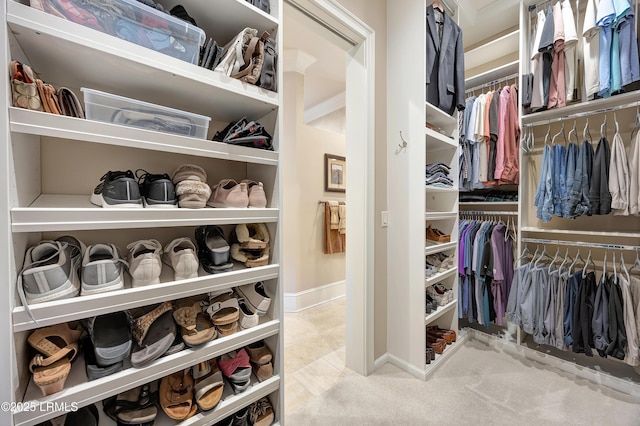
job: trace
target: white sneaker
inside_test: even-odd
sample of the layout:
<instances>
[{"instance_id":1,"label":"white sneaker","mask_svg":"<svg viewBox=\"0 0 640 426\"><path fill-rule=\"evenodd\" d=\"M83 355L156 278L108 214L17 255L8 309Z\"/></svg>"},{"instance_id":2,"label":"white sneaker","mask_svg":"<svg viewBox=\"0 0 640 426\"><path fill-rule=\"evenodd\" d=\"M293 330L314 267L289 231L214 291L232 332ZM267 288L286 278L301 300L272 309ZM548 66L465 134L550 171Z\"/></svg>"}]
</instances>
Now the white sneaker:
<instances>
[{"instance_id":1,"label":"white sneaker","mask_svg":"<svg viewBox=\"0 0 640 426\"><path fill-rule=\"evenodd\" d=\"M138 287L160 283L160 276L162 268L161 253L162 255L162 245L155 239L141 240L130 243L127 247L130 251L128 258L129 268L129 273L132 278L132 287Z\"/></svg>"},{"instance_id":2,"label":"white sneaker","mask_svg":"<svg viewBox=\"0 0 640 426\"><path fill-rule=\"evenodd\" d=\"M199 277L198 276L199 261L195 245L191 239L187 237L183 237L172 240L164 249L163 258L165 263L172 267L174 271L174 279L175 281Z\"/></svg>"},{"instance_id":3,"label":"white sneaker","mask_svg":"<svg viewBox=\"0 0 640 426\"><path fill-rule=\"evenodd\" d=\"M18 291L23 304L28 311L28 304L32 304L74 297L80 292L80 281L79 270L85 247L83 243L73 237L63 236L54 241L42 241L35 246L29 248L26 253L22 271L18 275Z\"/></svg>"},{"instance_id":4,"label":"white sneaker","mask_svg":"<svg viewBox=\"0 0 640 426\"><path fill-rule=\"evenodd\" d=\"M271 299L267 293L262 281L253 284L249 284L237 287L236 290L239 296L243 298L247 306L252 313L262 316L266 314L269 308L271 301Z\"/></svg>"},{"instance_id":5,"label":"white sneaker","mask_svg":"<svg viewBox=\"0 0 640 426\"><path fill-rule=\"evenodd\" d=\"M88 295L101 293L120 289L124 288L123 270L122 266L128 263L121 258L118 248L112 244L95 244L89 246L85 252L82 263L81 295Z\"/></svg>"}]
</instances>

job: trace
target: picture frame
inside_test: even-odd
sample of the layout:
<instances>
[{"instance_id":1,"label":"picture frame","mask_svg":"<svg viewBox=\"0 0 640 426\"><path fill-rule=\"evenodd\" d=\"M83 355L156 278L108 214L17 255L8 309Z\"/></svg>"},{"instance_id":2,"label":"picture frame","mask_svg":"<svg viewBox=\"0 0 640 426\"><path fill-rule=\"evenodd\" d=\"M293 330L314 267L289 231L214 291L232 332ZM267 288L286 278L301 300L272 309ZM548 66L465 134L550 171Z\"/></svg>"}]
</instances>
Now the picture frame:
<instances>
[{"instance_id":1,"label":"picture frame","mask_svg":"<svg viewBox=\"0 0 640 426\"><path fill-rule=\"evenodd\" d=\"M326 153L324 155L324 166L325 188L325 192L346 192L346 161L345 157Z\"/></svg>"}]
</instances>

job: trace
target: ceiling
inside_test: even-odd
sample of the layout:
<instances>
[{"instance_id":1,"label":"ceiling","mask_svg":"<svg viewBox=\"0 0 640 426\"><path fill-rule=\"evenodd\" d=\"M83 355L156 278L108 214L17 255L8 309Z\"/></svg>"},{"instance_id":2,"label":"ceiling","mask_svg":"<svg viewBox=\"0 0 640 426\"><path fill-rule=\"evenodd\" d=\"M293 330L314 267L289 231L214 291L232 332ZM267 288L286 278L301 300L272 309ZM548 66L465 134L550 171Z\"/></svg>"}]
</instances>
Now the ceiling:
<instances>
[{"instance_id":1,"label":"ceiling","mask_svg":"<svg viewBox=\"0 0 640 426\"><path fill-rule=\"evenodd\" d=\"M335 37L330 31L313 21L293 7L284 3L284 49L299 49L318 59L307 70L305 74L305 109L315 106L345 90L345 78L346 56L345 50L331 39ZM519 0L447 0L448 5L456 6L460 11L460 25L463 31L464 46L472 46L503 32L508 29L518 25L519 19ZM488 21L492 25L485 25Z\"/></svg>"},{"instance_id":2,"label":"ceiling","mask_svg":"<svg viewBox=\"0 0 640 426\"><path fill-rule=\"evenodd\" d=\"M317 59L305 72L305 86L304 101L305 109L315 106L340 93L345 91L346 63L346 53L344 49L337 46L332 40L334 36L331 32L286 3L284 7L284 49L299 49Z\"/></svg>"}]
</instances>

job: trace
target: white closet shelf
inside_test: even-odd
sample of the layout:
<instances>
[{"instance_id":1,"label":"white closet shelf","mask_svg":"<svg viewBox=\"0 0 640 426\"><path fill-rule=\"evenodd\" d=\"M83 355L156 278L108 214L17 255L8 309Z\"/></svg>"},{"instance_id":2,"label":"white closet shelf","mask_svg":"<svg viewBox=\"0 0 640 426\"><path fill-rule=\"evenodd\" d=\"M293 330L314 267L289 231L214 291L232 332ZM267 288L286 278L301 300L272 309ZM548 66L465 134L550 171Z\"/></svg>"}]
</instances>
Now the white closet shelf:
<instances>
[{"instance_id":1,"label":"white closet shelf","mask_svg":"<svg viewBox=\"0 0 640 426\"><path fill-rule=\"evenodd\" d=\"M493 202L461 202L459 203L460 207L489 207L493 206L512 207L517 207L519 202L515 201ZM462 213L465 210L461 210Z\"/></svg>"},{"instance_id":2,"label":"white closet shelf","mask_svg":"<svg viewBox=\"0 0 640 426\"><path fill-rule=\"evenodd\" d=\"M638 101L638 92L635 91L610 97L584 102L570 104L562 108L558 108L530 114L526 114L522 116L522 124L547 124L546 122L550 120L556 121L565 117L571 116L575 114L589 113Z\"/></svg>"},{"instance_id":3,"label":"white closet shelf","mask_svg":"<svg viewBox=\"0 0 640 426\"><path fill-rule=\"evenodd\" d=\"M490 70L468 77L465 81L465 86L468 88L474 88L488 83L509 75L518 73L519 67L519 61L517 60L496 67ZM506 85L505 81L500 84Z\"/></svg>"},{"instance_id":4,"label":"white closet shelf","mask_svg":"<svg viewBox=\"0 0 640 426\"><path fill-rule=\"evenodd\" d=\"M437 319L441 316L455 308L457 305L457 300L454 300L443 306L439 306L436 311L426 315L425 320L425 325L429 325L429 324Z\"/></svg>"},{"instance_id":5,"label":"white closet shelf","mask_svg":"<svg viewBox=\"0 0 640 426\"><path fill-rule=\"evenodd\" d=\"M425 287L438 283L442 280L456 274L458 270L457 266L455 266L445 271L437 273L429 278L425 278Z\"/></svg>"},{"instance_id":6,"label":"white closet shelf","mask_svg":"<svg viewBox=\"0 0 640 426\"><path fill-rule=\"evenodd\" d=\"M457 120L453 117L428 102L425 102L426 106L426 122L433 125L438 127L451 134L452 134L457 126Z\"/></svg>"},{"instance_id":7,"label":"white closet shelf","mask_svg":"<svg viewBox=\"0 0 640 426\"><path fill-rule=\"evenodd\" d=\"M640 238L640 233L636 232L615 232L593 231L562 229L541 228L537 227L522 227L521 231L525 232L538 233L545 233L582 236L614 237L625 238Z\"/></svg>"},{"instance_id":8,"label":"white closet shelf","mask_svg":"<svg viewBox=\"0 0 640 426\"><path fill-rule=\"evenodd\" d=\"M258 164L273 165L278 165L278 152L239 146L208 140L152 131L88 120L81 119L12 107L9 110L10 128L11 132L97 143L189 155Z\"/></svg>"},{"instance_id":9,"label":"white closet shelf","mask_svg":"<svg viewBox=\"0 0 640 426\"><path fill-rule=\"evenodd\" d=\"M275 38L274 30L279 27L279 20L255 7L245 0L189 0L185 6L190 16L195 18L199 27L203 29L208 37L212 37L222 47L234 38L241 29L248 27L257 29L259 35L266 30ZM170 10L173 6L186 3L179 0L164 0L162 3L166 10ZM197 18L212 16L212 10L216 10L214 24L211 26L211 20Z\"/></svg>"},{"instance_id":10,"label":"white closet shelf","mask_svg":"<svg viewBox=\"0 0 640 426\"><path fill-rule=\"evenodd\" d=\"M42 194L28 207L11 208L12 226L13 232L73 231L80 230L146 228L188 226L277 222L279 213L278 208L212 208L192 209L112 208L101 208L90 203L88 195L64 195Z\"/></svg>"},{"instance_id":11,"label":"white closet shelf","mask_svg":"<svg viewBox=\"0 0 640 426\"><path fill-rule=\"evenodd\" d=\"M7 1L7 22L23 50L30 59L30 65L47 82L72 88L87 87L187 111L210 116L215 120L224 121L238 120L244 116L256 120L278 107L278 94L178 59L48 14L14 1Z\"/></svg>"},{"instance_id":12,"label":"white closet shelf","mask_svg":"<svg viewBox=\"0 0 640 426\"><path fill-rule=\"evenodd\" d=\"M513 31L479 46L469 50L464 53L465 68L469 69L473 69L481 65L492 62L510 53L518 52L519 46L519 28Z\"/></svg>"},{"instance_id":13,"label":"white closet shelf","mask_svg":"<svg viewBox=\"0 0 640 426\"><path fill-rule=\"evenodd\" d=\"M446 243L437 243L430 241L426 241L425 255L428 255L442 252L451 249L455 249L457 246L457 241L454 241Z\"/></svg>"},{"instance_id":14,"label":"white closet shelf","mask_svg":"<svg viewBox=\"0 0 640 426\"><path fill-rule=\"evenodd\" d=\"M461 330L456 330L457 335L456 342L446 346L442 354L436 354L435 360L431 361L431 363L426 365L424 372L425 379L430 374L434 372L436 368L463 345L466 338L466 334L462 334Z\"/></svg>"},{"instance_id":15,"label":"white closet shelf","mask_svg":"<svg viewBox=\"0 0 640 426\"><path fill-rule=\"evenodd\" d=\"M238 411L244 407L278 390L281 381L278 375L261 382L255 382L245 391L239 394L233 394L229 389L230 385L225 385L225 394L217 406L212 410L205 413L201 412L190 418L179 423L180 426L206 426L215 424ZM176 421L160 413L154 424L157 426L176 426ZM282 416L283 413L274 412L274 417Z\"/></svg>"},{"instance_id":16,"label":"white closet shelf","mask_svg":"<svg viewBox=\"0 0 640 426\"><path fill-rule=\"evenodd\" d=\"M81 356L73 365L63 390L43 398L41 392L31 379L24 398L24 402L33 401L44 402L70 406L73 402L79 406L83 406L100 401L109 397L161 378L180 370L190 367L200 362L208 360L261 339L277 334L280 327L280 320L269 320L249 329L239 331L229 336L218 338L199 347L186 349L175 354L162 357L141 368L128 368L120 372L92 381L87 380L84 364L84 360ZM58 411L51 410L47 411L36 410L16 412L13 417L15 426L26 426L36 424L59 415ZM280 384L280 379L277 374L260 385L256 385L258 390L264 387L275 390ZM248 389L247 399L250 399L252 389Z\"/></svg>"},{"instance_id":17,"label":"white closet shelf","mask_svg":"<svg viewBox=\"0 0 640 426\"><path fill-rule=\"evenodd\" d=\"M65 322L77 320L138 307L186 297L276 278L279 276L279 264L271 264L266 266L251 268L242 268L227 273L213 274L202 272L200 277L185 280L173 281L173 271L167 265L162 269L161 284L132 288L128 284L125 289L97 294L29 305L32 314L38 323L33 322L23 306L14 307L12 315L14 332L24 331Z\"/></svg>"},{"instance_id":18,"label":"white closet shelf","mask_svg":"<svg viewBox=\"0 0 640 426\"><path fill-rule=\"evenodd\" d=\"M441 187L430 185L425 185L426 192L429 193L458 193L458 189L454 187Z\"/></svg>"},{"instance_id":19,"label":"white closet shelf","mask_svg":"<svg viewBox=\"0 0 640 426\"><path fill-rule=\"evenodd\" d=\"M458 147L457 141L444 135L429 128L425 128L427 153L447 149L457 149Z\"/></svg>"},{"instance_id":20,"label":"white closet shelf","mask_svg":"<svg viewBox=\"0 0 640 426\"><path fill-rule=\"evenodd\" d=\"M425 220L441 220L454 219L458 216L458 212L426 212L425 215Z\"/></svg>"}]
</instances>

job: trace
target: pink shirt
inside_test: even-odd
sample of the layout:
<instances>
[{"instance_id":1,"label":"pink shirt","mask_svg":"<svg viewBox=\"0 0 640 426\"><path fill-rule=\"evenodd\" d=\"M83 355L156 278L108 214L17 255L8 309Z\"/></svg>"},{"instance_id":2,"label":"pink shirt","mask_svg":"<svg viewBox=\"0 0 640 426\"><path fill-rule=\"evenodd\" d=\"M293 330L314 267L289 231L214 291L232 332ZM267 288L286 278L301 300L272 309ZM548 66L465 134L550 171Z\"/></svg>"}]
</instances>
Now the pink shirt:
<instances>
[{"instance_id":1,"label":"pink shirt","mask_svg":"<svg viewBox=\"0 0 640 426\"><path fill-rule=\"evenodd\" d=\"M495 179L500 179L503 171L504 171L504 165L505 121L510 95L510 90L509 86L505 86L500 93L499 101L498 130L498 138L496 146L496 166L494 176Z\"/></svg>"}]
</instances>

